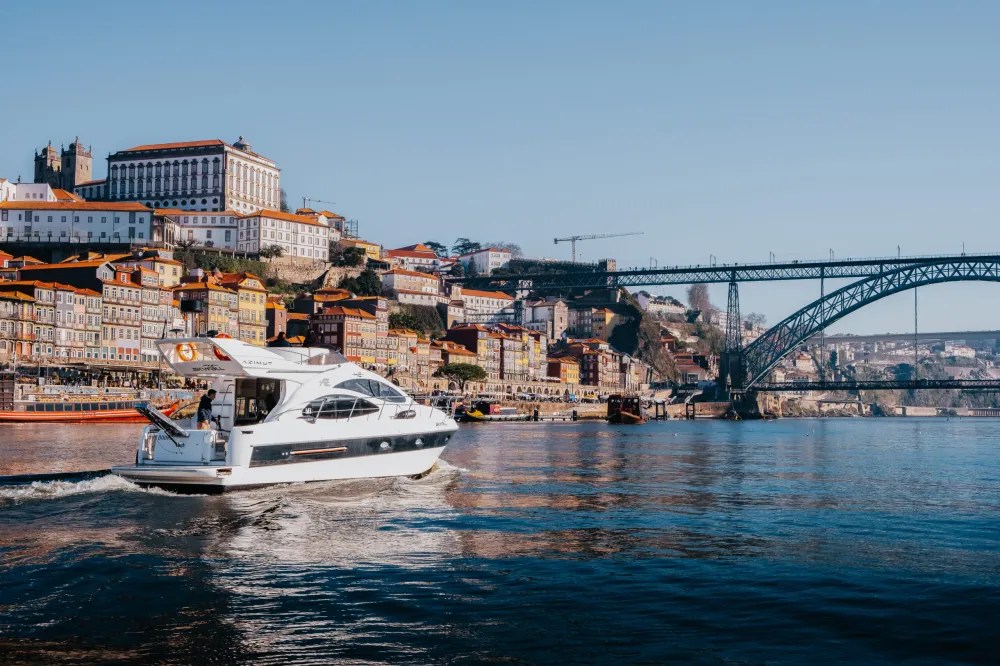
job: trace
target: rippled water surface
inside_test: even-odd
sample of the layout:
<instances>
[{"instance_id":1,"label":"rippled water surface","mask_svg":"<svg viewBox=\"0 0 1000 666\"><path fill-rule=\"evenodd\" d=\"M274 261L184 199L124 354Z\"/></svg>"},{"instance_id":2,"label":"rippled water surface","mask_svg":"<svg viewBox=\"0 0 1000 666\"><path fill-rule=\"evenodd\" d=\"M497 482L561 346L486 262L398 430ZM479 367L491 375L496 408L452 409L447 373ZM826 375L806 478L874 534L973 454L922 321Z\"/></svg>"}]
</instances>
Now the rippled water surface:
<instances>
[{"instance_id":1,"label":"rippled water surface","mask_svg":"<svg viewBox=\"0 0 1000 666\"><path fill-rule=\"evenodd\" d=\"M617 428L598 423L467 426L452 441L439 468L421 480L394 479L287 486L214 497L147 492L114 477L0 484L0 661L54 663L114 662L201 663L606 663L997 662L1000 619L1000 462L996 420L866 420L676 423ZM106 468L132 459L136 426L0 426L0 475Z\"/></svg>"}]
</instances>

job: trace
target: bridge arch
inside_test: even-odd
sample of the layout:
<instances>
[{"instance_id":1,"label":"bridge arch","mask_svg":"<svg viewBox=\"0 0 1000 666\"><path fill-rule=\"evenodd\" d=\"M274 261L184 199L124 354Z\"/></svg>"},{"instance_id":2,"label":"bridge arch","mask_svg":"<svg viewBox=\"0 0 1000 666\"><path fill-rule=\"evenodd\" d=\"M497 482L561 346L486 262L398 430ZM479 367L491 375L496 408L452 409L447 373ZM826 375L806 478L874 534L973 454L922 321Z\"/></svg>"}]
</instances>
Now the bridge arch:
<instances>
[{"instance_id":1,"label":"bridge arch","mask_svg":"<svg viewBox=\"0 0 1000 666\"><path fill-rule=\"evenodd\" d=\"M843 317L882 298L904 291L926 285L957 281L989 281L1000 282L1000 259L987 259L970 257L935 263L918 263L868 277L834 291L802 308L771 328L743 350L742 359L743 388L749 388L764 378L783 357L808 338Z\"/></svg>"}]
</instances>

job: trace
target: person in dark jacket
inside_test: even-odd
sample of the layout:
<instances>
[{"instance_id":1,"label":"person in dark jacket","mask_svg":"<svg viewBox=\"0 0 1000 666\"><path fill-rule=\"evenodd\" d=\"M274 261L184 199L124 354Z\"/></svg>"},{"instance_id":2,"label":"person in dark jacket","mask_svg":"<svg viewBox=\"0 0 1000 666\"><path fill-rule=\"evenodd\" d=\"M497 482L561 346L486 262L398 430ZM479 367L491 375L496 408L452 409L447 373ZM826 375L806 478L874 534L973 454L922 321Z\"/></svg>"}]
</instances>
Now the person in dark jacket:
<instances>
[{"instance_id":1,"label":"person in dark jacket","mask_svg":"<svg viewBox=\"0 0 1000 666\"><path fill-rule=\"evenodd\" d=\"M197 425L198 429L203 430L211 429L211 422L213 417L212 408L212 403L217 393L215 389L209 389L206 394L202 396L199 403L197 415Z\"/></svg>"},{"instance_id":2,"label":"person in dark jacket","mask_svg":"<svg viewBox=\"0 0 1000 666\"><path fill-rule=\"evenodd\" d=\"M318 336L314 329L310 328L307 332L302 343L302 347L315 347L318 343Z\"/></svg>"},{"instance_id":3,"label":"person in dark jacket","mask_svg":"<svg viewBox=\"0 0 1000 666\"><path fill-rule=\"evenodd\" d=\"M268 344L269 347L291 347L290 342L286 338L285 332L281 330L278 334L275 339Z\"/></svg>"}]
</instances>

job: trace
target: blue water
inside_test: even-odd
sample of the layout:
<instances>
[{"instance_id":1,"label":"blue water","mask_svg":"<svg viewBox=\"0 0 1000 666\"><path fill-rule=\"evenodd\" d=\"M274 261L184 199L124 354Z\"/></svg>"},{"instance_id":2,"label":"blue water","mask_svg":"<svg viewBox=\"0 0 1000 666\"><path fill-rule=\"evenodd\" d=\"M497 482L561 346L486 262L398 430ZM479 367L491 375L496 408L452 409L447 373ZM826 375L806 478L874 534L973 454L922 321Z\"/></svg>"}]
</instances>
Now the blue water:
<instances>
[{"instance_id":1,"label":"blue water","mask_svg":"<svg viewBox=\"0 0 1000 666\"><path fill-rule=\"evenodd\" d=\"M1000 448L995 420L833 419L746 423L678 422L619 428L594 423L466 426L447 449L443 465L426 478L325 483L205 497L146 492L111 477L0 486L0 660L52 663L633 663L998 663L1000 654ZM0 429L0 473L100 468L129 459L135 428L115 427L69 437L66 430Z\"/></svg>"}]
</instances>

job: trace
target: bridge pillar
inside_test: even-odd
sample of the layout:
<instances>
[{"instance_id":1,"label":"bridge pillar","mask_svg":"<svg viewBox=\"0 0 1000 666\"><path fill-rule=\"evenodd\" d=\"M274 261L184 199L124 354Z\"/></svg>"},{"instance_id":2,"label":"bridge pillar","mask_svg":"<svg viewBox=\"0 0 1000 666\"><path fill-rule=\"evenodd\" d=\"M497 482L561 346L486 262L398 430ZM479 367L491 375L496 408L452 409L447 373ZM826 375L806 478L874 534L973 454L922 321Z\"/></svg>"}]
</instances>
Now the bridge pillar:
<instances>
[{"instance_id":1,"label":"bridge pillar","mask_svg":"<svg viewBox=\"0 0 1000 666\"><path fill-rule=\"evenodd\" d=\"M744 385L745 379L742 338L742 325L739 298L738 285L734 275L729 284L727 304L727 321L722 355L720 359L720 385L727 389L740 388Z\"/></svg>"}]
</instances>

